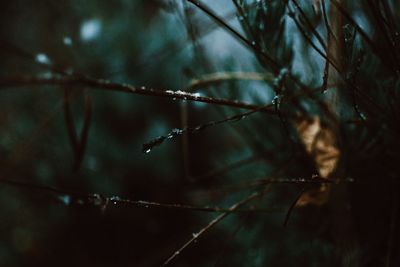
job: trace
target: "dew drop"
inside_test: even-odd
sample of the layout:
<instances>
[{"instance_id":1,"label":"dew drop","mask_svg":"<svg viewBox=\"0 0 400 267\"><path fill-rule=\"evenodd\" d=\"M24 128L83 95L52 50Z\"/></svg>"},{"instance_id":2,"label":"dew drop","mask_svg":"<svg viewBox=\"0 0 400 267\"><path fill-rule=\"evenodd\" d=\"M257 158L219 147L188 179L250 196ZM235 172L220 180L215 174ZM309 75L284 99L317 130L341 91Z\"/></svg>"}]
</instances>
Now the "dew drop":
<instances>
[{"instance_id":1,"label":"dew drop","mask_svg":"<svg viewBox=\"0 0 400 267\"><path fill-rule=\"evenodd\" d=\"M121 198L117 196L113 196L109 199L112 201L116 202L121 201Z\"/></svg>"},{"instance_id":2,"label":"dew drop","mask_svg":"<svg viewBox=\"0 0 400 267\"><path fill-rule=\"evenodd\" d=\"M64 45L69 46L71 46L73 42L72 41L71 37L67 36L66 35L63 39L63 41Z\"/></svg>"},{"instance_id":3,"label":"dew drop","mask_svg":"<svg viewBox=\"0 0 400 267\"><path fill-rule=\"evenodd\" d=\"M100 21L97 19L92 19L90 20L84 21L81 26L80 33L81 39L84 41L90 41L96 38L97 38L101 31L102 26Z\"/></svg>"},{"instance_id":4,"label":"dew drop","mask_svg":"<svg viewBox=\"0 0 400 267\"><path fill-rule=\"evenodd\" d=\"M43 53L40 53L36 55L35 60L40 63L48 65L52 63L51 62L47 55Z\"/></svg>"},{"instance_id":5,"label":"dew drop","mask_svg":"<svg viewBox=\"0 0 400 267\"><path fill-rule=\"evenodd\" d=\"M62 195L58 196L58 199L65 205L69 205L71 202L71 197L68 195Z\"/></svg>"}]
</instances>

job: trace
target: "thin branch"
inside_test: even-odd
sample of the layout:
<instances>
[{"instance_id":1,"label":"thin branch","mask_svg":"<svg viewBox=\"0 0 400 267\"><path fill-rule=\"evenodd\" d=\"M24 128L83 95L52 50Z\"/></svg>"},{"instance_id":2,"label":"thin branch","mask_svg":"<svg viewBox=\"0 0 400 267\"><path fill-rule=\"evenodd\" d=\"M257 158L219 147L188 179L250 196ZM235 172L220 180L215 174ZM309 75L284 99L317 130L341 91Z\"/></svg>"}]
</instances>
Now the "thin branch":
<instances>
[{"instance_id":1,"label":"thin branch","mask_svg":"<svg viewBox=\"0 0 400 267\"><path fill-rule=\"evenodd\" d=\"M366 42L373 52L382 59L384 59L379 50L374 43L367 34L357 23L338 1L336 0L330 0L333 5L340 11L351 25L358 31L361 36ZM391 69L396 73L396 70L393 69L393 67L384 60L382 60L382 61L387 68Z\"/></svg>"},{"instance_id":2,"label":"thin branch","mask_svg":"<svg viewBox=\"0 0 400 267\"><path fill-rule=\"evenodd\" d=\"M218 125L229 122L233 122L241 120L255 113L271 106L270 104L261 107L257 109L238 114L222 119L223 120L212 121L193 127L186 127L182 129L173 129L171 132L164 136L164 135L158 137L142 145L142 152L148 153L154 148L161 145L165 140L174 138L183 134L192 134L206 129L210 127Z\"/></svg>"},{"instance_id":3,"label":"thin branch","mask_svg":"<svg viewBox=\"0 0 400 267\"><path fill-rule=\"evenodd\" d=\"M297 8L304 19L307 25L313 34L317 39L318 41L324 49L326 52L327 50L326 46L327 47L322 38L320 34L317 32L312 24L305 13L304 12L301 7L296 0L291 0L294 4L296 8Z\"/></svg>"},{"instance_id":4,"label":"thin branch","mask_svg":"<svg viewBox=\"0 0 400 267\"><path fill-rule=\"evenodd\" d=\"M62 200L67 197L69 201L63 201L66 204L89 204L106 208L111 203L115 205L122 204L138 208L156 208L180 210L220 213L233 212L237 213L256 212L273 212L280 211L280 209L273 208L269 209L258 209L251 207L247 209L239 209L231 210L231 208L214 207L204 206L197 206L182 204L161 203L150 201L134 200L123 198L116 196L107 197L101 194L95 193L83 193L60 189L55 187L10 179L0 178L0 183L6 184L17 187L32 190L38 190L55 194Z\"/></svg>"},{"instance_id":5,"label":"thin branch","mask_svg":"<svg viewBox=\"0 0 400 267\"><path fill-rule=\"evenodd\" d=\"M69 139L71 144L72 150L76 153L78 145L78 138L75 124L72 116L71 109L71 92L70 90L65 88L64 90L63 99L63 107L65 122Z\"/></svg>"},{"instance_id":6,"label":"thin branch","mask_svg":"<svg viewBox=\"0 0 400 267\"><path fill-rule=\"evenodd\" d=\"M302 196L306 191L309 188L306 186L304 186L300 191L290 206L286 214L283 225L285 227L287 226L291 215L297 203Z\"/></svg>"},{"instance_id":7,"label":"thin branch","mask_svg":"<svg viewBox=\"0 0 400 267\"><path fill-rule=\"evenodd\" d=\"M143 201L141 200L137 201L126 199L121 199L118 197L112 197L108 199L116 204L125 204L132 205L136 207L153 208L171 209L180 210L185 210L205 212L221 213L230 212L242 213L251 212L269 212L278 211L278 209L258 209L250 207L249 209L238 209L234 211L230 210L230 208L214 207L207 207L209 206L202 207L189 205L179 204L174 204L162 203L147 201Z\"/></svg>"},{"instance_id":8,"label":"thin branch","mask_svg":"<svg viewBox=\"0 0 400 267\"><path fill-rule=\"evenodd\" d=\"M296 25L299 30L303 36L316 52L319 54L326 60L340 73L339 68L336 64L336 63L332 61L332 59L327 56L320 48L318 48L307 34L298 21L295 16L292 10L289 14L289 17L292 18Z\"/></svg>"},{"instance_id":9,"label":"thin branch","mask_svg":"<svg viewBox=\"0 0 400 267\"><path fill-rule=\"evenodd\" d=\"M329 22L326 11L325 1L323 0L322 0L321 5L322 5L323 15L325 25L327 32L327 47L326 54L329 59L330 55L331 45L332 39L330 38L335 38L336 43L338 43L338 41L333 32L329 24ZM326 92L329 78L329 62L326 58L325 63L325 68L324 66L323 80L322 89L321 91L322 93Z\"/></svg>"},{"instance_id":10,"label":"thin branch","mask_svg":"<svg viewBox=\"0 0 400 267\"><path fill-rule=\"evenodd\" d=\"M8 77L0 78L0 86L3 90L8 87L48 85L80 85L108 91L120 92L143 95L162 97L192 101L202 102L206 103L245 109L262 111L271 114L275 113L270 107L261 107L258 105L221 98L212 98L178 90L179 91L165 90L160 90L142 87L137 87L127 84L116 83L103 79L97 79L86 76L75 75L73 76L69 76L45 78L32 76L12 77Z\"/></svg>"},{"instance_id":11,"label":"thin branch","mask_svg":"<svg viewBox=\"0 0 400 267\"><path fill-rule=\"evenodd\" d=\"M376 21L376 25L378 25L381 33L382 31L385 40L388 47L388 49L392 55L391 59L393 64L397 65L397 70L400 71L399 57L397 51L397 50L394 44L394 40L389 36L385 26L385 20L380 11L379 10L379 2L377 7L375 4L375 1L367 0L368 4L369 2L369 7Z\"/></svg>"},{"instance_id":12,"label":"thin branch","mask_svg":"<svg viewBox=\"0 0 400 267\"><path fill-rule=\"evenodd\" d=\"M232 0L232 1L235 6L236 10L238 14L238 19L242 26L245 32L245 34L247 30L247 34L250 35L250 38L255 41L256 39L256 35L250 24L248 20L248 17L246 12L243 8L238 2L237 0ZM256 1L254 4L258 4Z\"/></svg>"},{"instance_id":13,"label":"thin branch","mask_svg":"<svg viewBox=\"0 0 400 267\"><path fill-rule=\"evenodd\" d=\"M280 68L281 68L281 65L277 62L270 56L261 50L259 46L256 44L250 41L229 25L222 19L217 15L208 7L202 3L198 0L186 0L189 2L195 5L196 6L219 24L230 33L235 37L241 41L248 47L253 50L256 54L260 55L262 58L266 59L275 73L278 73Z\"/></svg>"},{"instance_id":14,"label":"thin branch","mask_svg":"<svg viewBox=\"0 0 400 267\"><path fill-rule=\"evenodd\" d=\"M92 103L90 95L86 95L85 97L84 104L84 116L83 125L80 136L79 145L77 148L77 152L76 159L74 166L75 171L79 170L83 160L86 148L88 141L89 132L91 119Z\"/></svg>"},{"instance_id":15,"label":"thin branch","mask_svg":"<svg viewBox=\"0 0 400 267\"><path fill-rule=\"evenodd\" d=\"M162 266L166 266L167 265L177 257L180 253L201 236L207 232L221 221L230 214L242 206L257 198L262 196L267 192L269 188L268 187L264 189L264 190L250 194L249 196L236 203L229 208L228 211L218 216L214 219L207 225L198 232L192 235L192 237L177 250L162 264Z\"/></svg>"},{"instance_id":16,"label":"thin branch","mask_svg":"<svg viewBox=\"0 0 400 267\"><path fill-rule=\"evenodd\" d=\"M84 115L83 126L79 138L77 133L76 124L74 121L71 110L71 93L69 89L64 89L63 105L64 107L64 114L68 135L70 140L72 149L74 153L74 163L73 168L75 171L79 170L83 159L86 146L88 139L89 130L91 114L91 99L89 95L85 95L84 106Z\"/></svg>"},{"instance_id":17,"label":"thin branch","mask_svg":"<svg viewBox=\"0 0 400 267\"><path fill-rule=\"evenodd\" d=\"M189 84L189 88L193 89L204 86L209 86L217 83L234 80L243 80L264 81L273 82L274 78L272 74L261 73L255 72L217 72L215 73L207 74L197 79L193 79Z\"/></svg>"},{"instance_id":18,"label":"thin branch","mask_svg":"<svg viewBox=\"0 0 400 267\"><path fill-rule=\"evenodd\" d=\"M225 240L220 251L216 261L214 265L214 267L217 267L222 265L223 257L225 253L226 247L227 249L228 244L232 242L236 236L249 220L250 218L250 214L246 214L245 218L244 218L243 222L240 222L240 224L234 230L230 235L228 239Z\"/></svg>"},{"instance_id":19,"label":"thin branch","mask_svg":"<svg viewBox=\"0 0 400 267\"><path fill-rule=\"evenodd\" d=\"M323 15L325 26L329 36L334 38L335 41L338 42L338 39L333 32L332 28L330 26L329 21L326 10L326 5L325 0L322 0L321 3L322 7Z\"/></svg>"}]
</instances>

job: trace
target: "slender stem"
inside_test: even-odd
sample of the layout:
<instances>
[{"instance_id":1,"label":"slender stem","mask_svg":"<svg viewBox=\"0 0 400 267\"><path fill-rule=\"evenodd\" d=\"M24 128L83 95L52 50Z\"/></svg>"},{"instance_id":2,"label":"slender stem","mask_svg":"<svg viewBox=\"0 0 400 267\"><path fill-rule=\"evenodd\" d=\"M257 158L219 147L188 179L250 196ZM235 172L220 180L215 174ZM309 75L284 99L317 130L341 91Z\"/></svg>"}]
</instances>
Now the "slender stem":
<instances>
[{"instance_id":1,"label":"slender stem","mask_svg":"<svg viewBox=\"0 0 400 267\"><path fill-rule=\"evenodd\" d=\"M207 232L221 221L231 213L233 212L242 206L259 197L260 197L266 193L268 189L268 186L267 188L261 191L250 194L249 196L236 203L229 208L228 211L218 216L209 223L198 232L196 233L185 243L168 258L162 265L162 266L166 266L167 265L172 261L185 249L201 236Z\"/></svg>"},{"instance_id":2,"label":"slender stem","mask_svg":"<svg viewBox=\"0 0 400 267\"><path fill-rule=\"evenodd\" d=\"M197 206L182 204L161 203L150 201L134 200L122 198L117 196L107 197L101 194L95 193L84 193L61 189L55 187L10 179L0 178L0 183L6 184L17 187L32 190L36 190L55 194L59 196L66 196L76 200L77 203L92 204L99 206L104 207L111 203L115 205L127 205L138 208L157 208L168 209L183 210L205 212L222 213L233 212L237 213L256 212L270 212L281 211L278 209L257 209L253 208L232 210L231 208L227 208L203 206Z\"/></svg>"},{"instance_id":3,"label":"slender stem","mask_svg":"<svg viewBox=\"0 0 400 267\"><path fill-rule=\"evenodd\" d=\"M245 37L229 25L217 15L209 8L198 0L186 0L188 1L196 6L214 20L230 33L263 58L269 63L275 74L278 74L280 69L281 69L281 65L277 62L270 56L264 52L254 43L250 41Z\"/></svg>"},{"instance_id":4,"label":"slender stem","mask_svg":"<svg viewBox=\"0 0 400 267\"><path fill-rule=\"evenodd\" d=\"M8 87L43 85L80 85L110 91L152 96L163 97L174 99L178 99L201 102L251 110L256 110L260 109L260 106L253 104L247 103L221 98L214 98L192 94L188 92L166 90L166 91L142 87L137 87L127 84L116 83L103 79L96 79L85 76L68 76L47 78L43 78L31 76L24 76L22 77L11 77L0 79L0 88L4 89ZM270 114L276 114L271 107L261 107L261 111Z\"/></svg>"},{"instance_id":5,"label":"slender stem","mask_svg":"<svg viewBox=\"0 0 400 267\"><path fill-rule=\"evenodd\" d=\"M212 73L204 75L197 79L193 79L190 83L189 88L193 89L199 87L213 85L213 84L228 81L235 80L266 81L271 82L274 80L274 76L272 74L268 74L255 72L215 72L217 73Z\"/></svg>"},{"instance_id":6,"label":"slender stem","mask_svg":"<svg viewBox=\"0 0 400 267\"><path fill-rule=\"evenodd\" d=\"M307 25L313 34L317 39L318 41L324 49L325 51L327 50L326 46L327 47L323 40L323 39L320 34L316 31L314 27L301 7L296 0L292 0L292 1L296 7L297 8L304 19Z\"/></svg>"}]
</instances>

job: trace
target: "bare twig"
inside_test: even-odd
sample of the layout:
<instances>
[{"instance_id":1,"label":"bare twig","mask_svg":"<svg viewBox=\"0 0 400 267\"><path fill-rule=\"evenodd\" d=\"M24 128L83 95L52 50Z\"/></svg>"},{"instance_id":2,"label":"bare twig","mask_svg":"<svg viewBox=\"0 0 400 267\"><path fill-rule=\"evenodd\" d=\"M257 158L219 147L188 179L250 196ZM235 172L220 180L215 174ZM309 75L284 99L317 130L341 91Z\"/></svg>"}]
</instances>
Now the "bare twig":
<instances>
[{"instance_id":1,"label":"bare twig","mask_svg":"<svg viewBox=\"0 0 400 267\"><path fill-rule=\"evenodd\" d=\"M238 209L232 210L229 208L202 206L197 206L182 204L178 204L162 203L150 201L134 200L123 198L116 196L107 197L101 194L95 193L84 193L61 189L51 186L43 185L22 181L10 179L0 178L0 183L6 184L17 187L32 190L38 190L55 194L61 198L67 196L69 200L66 204L70 204L74 203L79 204L86 204L98 206L104 208L111 203L115 205L120 204L126 205L138 208L155 208L168 209L192 211L221 213L232 212L238 213L247 212L272 212L281 211L278 209L256 209L252 207L245 209Z\"/></svg>"},{"instance_id":2,"label":"bare twig","mask_svg":"<svg viewBox=\"0 0 400 267\"><path fill-rule=\"evenodd\" d=\"M0 78L0 86L3 90L8 87L43 85L77 85L86 86L103 90L151 96L164 97L172 99L177 99L201 102L244 109L257 110L271 114L275 113L270 107L261 107L257 105L221 98L213 98L190 93L182 91L160 90L142 87L137 87L127 84L116 83L103 79L97 79L85 76L77 75L73 76L69 76L45 78L32 76L10 77Z\"/></svg>"},{"instance_id":3,"label":"bare twig","mask_svg":"<svg viewBox=\"0 0 400 267\"><path fill-rule=\"evenodd\" d=\"M245 118L257 112L269 107L271 105L266 105L257 109L234 115L233 116L216 121L212 121L199 125L195 127L186 127L182 129L173 129L171 132L164 136L164 135L158 137L144 144L143 143L142 152L149 153L153 148L158 146L162 144L165 140L174 138L183 134L192 134L206 129L210 127L214 126L228 122L232 122L240 120Z\"/></svg>"},{"instance_id":4,"label":"bare twig","mask_svg":"<svg viewBox=\"0 0 400 267\"><path fill-rule=\"evenodd\" d=\"M231 213L233 212L242 206L257 198L262 196L266 193L269 188L268 187L264 189L264 190L250 194L249 196L236 203L229 208L228 211L220 215L214 219L207 225L198 232L192 235L192 237L170 256L162 265L162 266L166 266L167 265L173 260L185 249L192 243L196 240L201 236L207 232L221 221Z\"/></svg>"},{"instance_id":5,"label":"bare twig","mask_svg":"<svg viewBox=\"0 0 400 267\"><path fill-rule=\"evenodd\" d=\"M245 218L243 220L230 235L230 237L226 240L224 242L224 244L223 244L217 259L214 265L214 267L217 267L222 265L222 262L224 258L225 250L227 248L228 244L232 242L236 236L249 220L250 218L250 214L246 214Z\"/></svg>"},{"instance_id":6,"label":"bare twig","mask_svg":"<svg viewBox=\"0 0 400 267\"><path fill-rule=\"evenodd\" d=\"M389 69L392 69L395 73L397 75L396 71L390 63L386 62L385 58L382 55L379 49L380 48L377 48L375 44L368 35L358 24L345 9L337 0L330 0L333 5L339 10L346 19L357 31L365 41L374 53L382 59L382 63Z\"/></svg>"},{"instance_id":7,"label":"bare twig","mask_svg":"<svg viewBox=\"0 0 400 267\"><path fill-rule=\"evenodd\" d=\"M322 37L321 36L314 27L301 7L296 0L291 0L295 6L299 11L301 15L306 23L308 27L316 38L325 51L327 51L327 46L324 42Z\"/></svg>"},{"instance_id":8,"label":"bare twig","mask_svg":"<svg viewBox=\"0 0 400 267\"><path fill-rule=\"evenodd\" d=\"M216 72L218 73L213 73L205 75L197 79L193 79L190 83L189 88L193 89L204 86L207 86L222 82L234 80L246 80L263 81L267 81L272 82L274 78L273 74L269 74L254 72Z\"/></svg>"},{"instance_id":9,"label":"bare twig","mask_svg":"<svg viewBox=\"0 0 400 267\"><path fill-rule=\"evenodd\" d=\"M84 101L84 116L83 125L80 136L80 140L77 152L77 155L76 160L74 166L74 170L78 170L80 167L82 163L84 156L88 140L90 125L91 119L92 103L90 95L86 95Z\"/></svg>"},{"instance_id":10,"label":"bare twig","mask_svg":"<svg viewBox=\"0 0 400 267\"><path fill-rule=\"evenodd\" d=\"M306 191L308 187L306 186L302 188L294 200L291 204L286 214L283 225L286 227L287 226L291 215L293 211L296 206L296 205L300 199Z\"/></svg>"},{"instance_id":11,"label":"bare twig","mask_svg":"<svg viewBox=\"0 0 400 267\"><path fill-rule=\"evenodd\" d=\"M279 73L279 71L281 67L279 63L269 55L267 54L263 51L256 44L249 40L229 25L222 19L217 15L208 7L204 4L197 0L186 0L188 1L196 6L219 24L226 30L243 43L249 48L253 50L253 51L264 59L269 63L275 74Z\"/></svg>"}]
</instances>

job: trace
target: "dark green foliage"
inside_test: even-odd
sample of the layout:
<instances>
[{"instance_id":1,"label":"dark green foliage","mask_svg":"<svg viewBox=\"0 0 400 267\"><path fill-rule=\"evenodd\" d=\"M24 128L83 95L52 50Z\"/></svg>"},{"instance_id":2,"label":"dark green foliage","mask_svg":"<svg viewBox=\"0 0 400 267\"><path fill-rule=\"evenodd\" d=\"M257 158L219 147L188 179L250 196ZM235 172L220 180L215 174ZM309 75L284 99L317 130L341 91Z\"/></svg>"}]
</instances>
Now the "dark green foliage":
<instances>
[{"instance_id":1,"label":"dark green foliage","mask_svg":"<svg viewBox=\"0 0 400 267\"><path fill-rule=\"evenodd\" d=\"M0 2L0 215L0 266L159 266L167 261L172 266L399 266L399 194L400 44L398 2L389 0L369 1L297 1L293 0L169 1L20 1ZM317 117L335 136L340 155L338 166L328 179L321 177L317 160L305 147L297 124ZM296 202L303 194L319 188L326 182L332 189L329 200L322 206L296 207Z\"/></svg>"}]
</instances>

